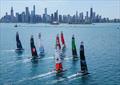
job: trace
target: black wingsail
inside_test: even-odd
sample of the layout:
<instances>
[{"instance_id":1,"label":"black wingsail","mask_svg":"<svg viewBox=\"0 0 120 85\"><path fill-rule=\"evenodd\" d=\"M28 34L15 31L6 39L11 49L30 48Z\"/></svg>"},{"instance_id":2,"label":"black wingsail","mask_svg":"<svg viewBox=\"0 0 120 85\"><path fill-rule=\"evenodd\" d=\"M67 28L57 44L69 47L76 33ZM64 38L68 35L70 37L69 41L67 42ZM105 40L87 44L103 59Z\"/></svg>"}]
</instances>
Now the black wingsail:
<instances>
[{"instance_id":1,"label":"black wingsail","mask_svg":"<svg viewBox=\"0 0 120 85\"><path fill-rule=\"evenodd\" d=\"M19 34L20 33L16 32L16 40L17 50L23 50L23 48L21 42L19 38Z\"/></svg>"},{"instance_id":2,"label":"black wingsail","mask_svg":"<svg viewBox=\"0 0 120 85\"><path fill-rule=\"evenodd\" d=\"M81 68L81 72L86 73L88 73L88 70L86 61L84 51L84 47L83 42L81 42L80 49L80 60Z\"/></svg>"},{"instance_id":3,"label":"black wingsail","mask_svg":"<svg viewBox=\"0 0 120 85\"><path fill-rule=\"evenodd\" d=\"M38 56L36 48L34 44L34 40L33 36L31 36L30 43L31 49L31 53L33 58L37 58Z\"/></svg>"},{"instance_id":4,"label":"black wingsail","mask_svg":"<svg viewBox=\"0 0 120 85\"><path fill-rule=\"evenodd\" d=\"M72 37L72 51L73 59L78 58L77 56L77 52L76 47L74 35Z\"/></svg>"}]
</instances>

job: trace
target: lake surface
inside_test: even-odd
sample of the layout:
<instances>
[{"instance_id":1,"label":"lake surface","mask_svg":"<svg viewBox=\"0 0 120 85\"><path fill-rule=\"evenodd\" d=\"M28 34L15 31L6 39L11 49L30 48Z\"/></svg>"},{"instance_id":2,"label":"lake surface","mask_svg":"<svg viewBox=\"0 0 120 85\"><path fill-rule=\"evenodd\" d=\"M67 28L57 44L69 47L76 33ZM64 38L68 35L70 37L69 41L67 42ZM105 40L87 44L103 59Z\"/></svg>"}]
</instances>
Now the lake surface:
<instances>
[{"instance_id":1,"label":"lake surface","mask_svg":"<svg viewBox=\"0 0 120 85\"><path fill-rule=\"evenodd\" d=\"M91 25L71 25L63 24L59 25L39 24L17 24L20 26L16 28L13 26L16 24L9 24L1 23L0 26L0 85L119 85L120 83L120 23L102 23ZM76 43L77 49L78 55L79 53L80 41L84 41L85 50L85 54L89 72L91 74L82 77L80 76L67 80L58 81L63 77L67 77L79 71L80 71L80 60L74 61L71 59L72 55L71 48L71 38L74 33L75 36ZM55 48L54 50L56 36L59 32L59 35L61 31L63 31L67 49L66 50L66 58L63 62L63 68L68 70L64 72L62 76L56 76L56 74L52 74L45 76L46 74L55 69L54 56ZM34 36L35 44L38 52L39 47L38 38L38 33L41 33L42 37L42 41L45 49L46 54L44 58L38 60L38 62L36 63L31 62L30 57L31 57L30 44L30 36L32 35ZM23 54L18 56L15 52L16 46L16 37L15 37L17 30L19 33L21 42L22 42L23 47L25 50ZM44 75L44 77L41 76Z\"/></svg>"}]
</instances>

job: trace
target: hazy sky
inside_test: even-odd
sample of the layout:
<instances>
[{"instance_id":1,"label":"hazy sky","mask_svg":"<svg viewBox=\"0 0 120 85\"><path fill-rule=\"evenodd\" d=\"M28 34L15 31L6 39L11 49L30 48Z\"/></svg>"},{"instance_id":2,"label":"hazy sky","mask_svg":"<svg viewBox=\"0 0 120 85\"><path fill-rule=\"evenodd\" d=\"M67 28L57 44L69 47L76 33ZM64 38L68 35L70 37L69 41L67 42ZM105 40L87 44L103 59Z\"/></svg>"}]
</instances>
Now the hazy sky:
<instances>
[{"instance_id":1,"label":"hazy sky","mask_svg":"<svg viewBox=\"0 0 120 85\"><path fill-rule=\"evenodd\" d=\"M32 6L35 5L36 5L36 13L39 14L43 14L44 12L44 8L48 8L48 14L49 14L57 10L58 9L60 14L68 14L68 13L72 15L77 11L80 12L84 12L85 15L85 12L90 10L90 7L93 7L94 11L99 14L105 17L108 17L112 19L113 18L120 18L120 0L0 0L0 17L6 14L4 13L7 12L10 14L10 10L12 5L14 9L14 12L18 12L20 13L26 9L24 8L28 6L30 10L32 10Z\"/></svg>"}]
</instances>

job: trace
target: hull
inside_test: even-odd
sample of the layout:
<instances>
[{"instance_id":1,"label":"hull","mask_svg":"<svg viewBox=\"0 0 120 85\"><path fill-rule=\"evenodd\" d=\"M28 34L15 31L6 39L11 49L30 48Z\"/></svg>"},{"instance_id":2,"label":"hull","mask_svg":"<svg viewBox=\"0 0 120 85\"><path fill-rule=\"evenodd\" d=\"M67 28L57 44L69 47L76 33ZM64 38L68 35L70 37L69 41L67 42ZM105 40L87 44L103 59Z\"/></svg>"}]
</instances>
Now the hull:
<instances>
[{"instance_id":1,"label":"hull","mask_svg":"<svg viewBox=\"0 0 120 85\"><path fill-rule=\"evenodd\" d=\"M15 49L15 52L18 54L22 54L24 51L24 49Z\"/></svg>"},{"instance_id":2,"label":"hull","mask_svg":"<svg viewBox=\"0 0 120 85\"><path fill-rule=\"evenodd\" d=\"M44 48L42 47L40 47L39 50L39 56L45 56Z\"/></svg>"}]
</instances>

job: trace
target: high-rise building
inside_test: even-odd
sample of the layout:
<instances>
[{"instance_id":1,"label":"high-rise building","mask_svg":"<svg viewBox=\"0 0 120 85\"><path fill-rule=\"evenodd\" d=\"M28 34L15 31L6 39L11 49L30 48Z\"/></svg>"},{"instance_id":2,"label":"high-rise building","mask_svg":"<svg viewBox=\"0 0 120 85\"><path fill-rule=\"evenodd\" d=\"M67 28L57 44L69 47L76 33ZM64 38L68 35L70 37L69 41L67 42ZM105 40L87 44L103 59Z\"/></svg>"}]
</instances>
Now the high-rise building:
<instances>
[{"instance_id":1,"label":"high-rise building","mask_svg":"<svg viewBox=\"0 0 120 85\"><path fill-rule=\"evenodd\" d=\"M30 21L30 16L29 9L30 8L26 7L25 16L26 14L25 18L25 22L29 23Z\"/></svg>"},{"instance_id":2,"label":"high-rise building","mask_svg":"<svg viewBox=\"0 0 120 85\"><path fill-rule=\"evenodd\" d=\"M58 21L58 9L54 14L54 21Z\"/></svg>"},{"instance_id":3,"label":"high-rise building","mask_svg":"<svg viewBox=\"0 0 120 85\"><path fill-rule=\"evenodd\" d=\"M71 23L71 17L69 13L67 17L68 19L68 23Z\"/></svg>"},{"instance_id":4,"label":"high-rise building","mask_svg":"<svg viewBox=\"0 0 120 85\"><path fill-rule=\"evenodd\" d=\"M33 7L33 15L35 15L35 4Z\"/></svg>"},{"instance_id":5,"label":"high-rise building","mask_svg":"<svg viewBox=\"0 0 120 85\"><path fill-rule=\"evenodd\" d=\"M78 23L78 11L76 11L75 19L75 23Z\"/></svg>"},{"instance_id":6,"label":"high-rise building","mask_svg":"<svg viewBox=\"0 0 120 85\"><path fill-rule=\"evenodd\" d=\"M48 20L47 8L45 8L44 11L44 20L42 20L46 23Z\"/></svg>"},{"instance_id":7,"label":"high-rise building","mask_svg":"<svg viewBox=\"0 0 120 85\"><path fill-rule=\"evenodd\" d=\"M25 21L25 12L22 12L21 16L22 18L22 23L26 22Z\"/></svg>"},{"instance_id":8,"label":"high-rise building","mask_svg":"<svg viewBox=\"0 0 120 85\"><path fill-rule=\"evenodd\" d=\"M96 19L95 15L96 17L95 12L93 12L93 14L92 21L95 22L95 17Z\"/></svg>"},{"instance_id":9,"label":"high-rise building","mask_svg":"<svg viewBox=\"0 0 120 85\"><path fill-rule=\"evenodd\" d=\"M16 13L16 22L19 22L19 13Z\"/></svg>"},{"instance_id":10,"label":"high-rise building","mask_svg":"<svg viewBox=\"0 0 120 85\"><path fill-rule=\"evenodd\" d=\"M90 8L90 19L92 23L93 15L93 8Z\"/></svg>"},{"instance_id":11,"label":"high-rise building","mask_svg":"<svg viewBox=\"0 0 120 85\"><path fill-rule=\"evenodd\" d=\"M14 16L14 11L12 6L11 9L11 16Z\"/></svg>"},{"instance_id":12,"label":"high-rise building","mask_svg":"<svg viewBox=\"0 0 120 85\"><path fill-rule=\"evenodd\" d=\"M31 11L30 20L31 23L35 23L36 21L36 19L35 14L36 16L35 11L35 4L33 7L33 10Z\"/></svg>"},{"instance_id":13,"label":"high-rise building","mask_svg":"<svg viewBox=\"0 0 120 85\"><path fill-rule=\"evenodd\" d=\"M85 22L85 23L89 23L89 20L88 11L86 11Z\"/></svg>"},{"instance_id":14,"label":"high-rise building","mask_svg":"<svg viewBox=\"0 0 120 85\"><path fill-rule=\"evenodd\" d=\"M62 22L62 15L59 15L59 22Z\"/></svg>"},{"instance_id":15,"label":"high-rise building","mask_svg":"<svg viewBox=\"0 0 120 85\"><path fill-rule=\"evenodd\" d=\"M11 18L11 22L15 22L14 13L13 7L11 7L11 16L10 14Z\"/></svg>"},{"instance_id":16,"label":"high-rise building","mask_svg":"<svg viewBox=\"0 0 120 85\"><path fill-rule=\"evenodd\" d=\"M82 23L84 18L83 12L82 12L78 15L80 15L80 23Z\"/></svg>"},{"instance_id":17,"label":"high-rise building","mask_svg":"<svg viewBox=\"0 0 120 85\"><path fill-rule=\"evenodd\" d=\"M45 8L44 11L45 15L47 15L47 8Z\"/></svg>"},{"instance_id":18,"label":"high-rise building","mask_svg":"<svg viewBox=\"0 0 120 85\"><path fill-rule=\"evenodd\" d=\"M88 20L88 11L86 11L86 14L85 19Z\"/></svg>"},{"instance_id":19,"label":"high-rise building","mask_svg":"<svg viewBox=\"0 0 120 85\"><path fill-rule=\"evenodd\" d=\"M34 11L31 11L30 19L30 23L33 23L34 21Z\"/></svg>"}]
</instances>

